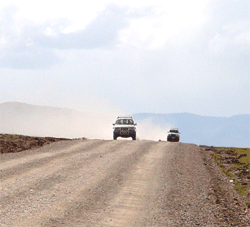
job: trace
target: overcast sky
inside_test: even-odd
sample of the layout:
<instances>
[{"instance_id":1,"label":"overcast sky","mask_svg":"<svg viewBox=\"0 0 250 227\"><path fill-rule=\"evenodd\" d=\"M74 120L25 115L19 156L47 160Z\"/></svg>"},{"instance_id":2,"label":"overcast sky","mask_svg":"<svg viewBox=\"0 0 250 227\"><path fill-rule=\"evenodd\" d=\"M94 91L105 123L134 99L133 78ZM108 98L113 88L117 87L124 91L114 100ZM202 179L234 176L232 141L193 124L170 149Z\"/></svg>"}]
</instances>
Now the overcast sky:
<instances>
[{"instance_id":1,"label":"overcast sky","mask_svg":"<svg viewBox=\"0 0 250 227\"><path fill-rule=\"evenodd\" d=\"M18 101L32 104L61 107L66 107L88 112L94 111L101 113L108 110L114 110L118 113L129 114L146 112L155 113L175 113L186 112L209 116L230 116L238 114L250 113L250 0L166 0L162 1L152 0L139 1L133 0L102 0L82 1L73 0L69 1L46 1L10 0L0 2L0 102Z\"/></svg>"}]
</instances>

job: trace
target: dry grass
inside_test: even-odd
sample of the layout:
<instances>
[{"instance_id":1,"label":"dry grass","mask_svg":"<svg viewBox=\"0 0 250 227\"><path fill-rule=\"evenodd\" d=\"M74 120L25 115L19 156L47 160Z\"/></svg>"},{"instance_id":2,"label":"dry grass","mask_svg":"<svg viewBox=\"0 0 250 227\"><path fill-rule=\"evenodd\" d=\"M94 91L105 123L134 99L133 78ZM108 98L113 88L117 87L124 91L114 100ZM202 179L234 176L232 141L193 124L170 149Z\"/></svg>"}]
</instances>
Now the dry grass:
<instances>
[{"instance_id":1,"label":"dry grass","mask_svg":"<svg viewBox=\"0 0 250 227\"><path fill-rule=\"evenodd\" d=\"M213 148L213 156L214 160L224 173L232 180L233 180L235 190L236 190L239 195L243 197L246 202L246 206L250 208L250 148L246 148L224 147L215 147L217 148Z\"/></svg>"}]
</instances>

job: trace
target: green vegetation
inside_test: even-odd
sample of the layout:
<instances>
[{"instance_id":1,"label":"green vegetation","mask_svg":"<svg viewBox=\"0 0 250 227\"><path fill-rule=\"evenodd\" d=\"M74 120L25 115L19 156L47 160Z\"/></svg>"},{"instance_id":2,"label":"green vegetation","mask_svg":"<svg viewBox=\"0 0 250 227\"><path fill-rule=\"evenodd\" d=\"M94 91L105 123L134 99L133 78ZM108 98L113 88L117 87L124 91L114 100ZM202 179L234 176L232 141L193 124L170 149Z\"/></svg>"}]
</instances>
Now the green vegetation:
<instances>
[{"instance_id":1,"label":"green vegetation","mask_svg":"<svg viewBox=\"0 0 250 227\"><path fill-rule=\"evenodd\" d=\"M248 188L243 186L241 183L242 182L237 181L236 180L235 185L234 187L238 194L242 196L245 196L247 194L244 192L248 191Z\"/></svg>"},{"instance_id":2,"label":"green vegetation","mask_svg":"<svg viewBox=\"0 0 250 227\"><path fill-rule=\"evenodd\" d=\"M246 165L249 170L250 168L250 148L247 148L243 149L236 149L236 153L238 154L238 159L240 163L245 164L245 167Z\"/></svg>"},{"instance_id":3,"label":"green vegetation","mask_svg":"<svg viewBox=\"0 0 250 227\"><path fill-rule=\"evenodd\" d=\"M250 192L250 185L249 181L250 177L250 148L245 148L225 147L218 147L214 149L213 150L212 157L213 155L214 160L220 168L222 172L223 172L231 179L233 179L234 184L234 188L238 194L242 196L242 197L245 201L248 208L250 208L249 194Z\"/></svg>"},{"instance_id":4,"label":"green vegetation","mask_svg":"<svg viewBox=\"0 0 250 227\"><path fill-rule=\"evenodd\" d=\"M19 136L15 134L0 134L0 137L6 137L19 138Z\"/></svg>"},{"instance_id":5,"label":"green vegetation","mask_svg":"<svg viewBox=\"0 0 250 227\"><path fill-rule=\"evenodd\" d=\"M214 153L212 154L216 163L218 164L220 160L220 154Z\"/></svg>"},{"instance_id":6,"label":"green vegetation","mask_svg":"<svg viewBox=\"0 0 250 227\"><path fill-rule=\"evenodd\" d=\"M225 173L231 178L233 178L237 176L230 171L230 170L224 168L220 169ZM221 163L221 165L222 165L222 164Z\"/></svg>"},{"instance_id":7,"label":"green vegetation","mask_svg":"<svg viewBox=\"0 0 250 227\"><path fill-rule=\"evenodd\" d=\"M250 148L235 148L230 147L226 148L225 147L221 147L217 149L225 151L231 151L235 153L236 155L236 157L241 164L244 164L241 166L248 166L249 169L250 165Z\"/></svg>"},{"instance_id":8,"label":"green vegetation","mask_svg":"<svg viewBox=\"0 0 250 227\"><path fill-rule=\"evenodd\" d=\"M250 148L244 148L226 147L220 147L216 149L220 150L218 151L231 152L235 154L235 159L239 160L238 161L238 163L234 163L234 166L237 168L245 168L250 170ZM215 156L220 154L215 153L215 154L212 155ZM218 159L215 158L215 161L218 162Z\"/></svg>"}]
</instances>

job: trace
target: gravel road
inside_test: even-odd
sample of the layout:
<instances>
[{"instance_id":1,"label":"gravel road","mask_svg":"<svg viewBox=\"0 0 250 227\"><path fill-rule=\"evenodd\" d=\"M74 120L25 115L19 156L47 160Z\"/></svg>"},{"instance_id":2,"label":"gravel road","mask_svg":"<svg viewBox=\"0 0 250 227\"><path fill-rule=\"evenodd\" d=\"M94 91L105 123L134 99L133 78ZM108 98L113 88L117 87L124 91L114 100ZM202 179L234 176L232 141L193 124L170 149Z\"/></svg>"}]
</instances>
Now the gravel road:
<instances>
[{"instance_id":1,"label":"gravel road","mask_svg":"<svg viewBox=\"0 0 250 227\"><path fill-rule=\"evenodd\" d=\"M2 154L0 158L0 226L52 226L164 226L250 226L248 217L244 211L236 206L240 203L231 186L229 186L217 170L209 154L194 144L172 143L163 141L156 142L152 141L108 140L68 140L54 143L38 149L17 153ZM218 197L216 190L220 191L222 197ZM224 185L222 188L218 181ZM226 201L223 196L226 195Z\"/></svg>"}]
</instances>

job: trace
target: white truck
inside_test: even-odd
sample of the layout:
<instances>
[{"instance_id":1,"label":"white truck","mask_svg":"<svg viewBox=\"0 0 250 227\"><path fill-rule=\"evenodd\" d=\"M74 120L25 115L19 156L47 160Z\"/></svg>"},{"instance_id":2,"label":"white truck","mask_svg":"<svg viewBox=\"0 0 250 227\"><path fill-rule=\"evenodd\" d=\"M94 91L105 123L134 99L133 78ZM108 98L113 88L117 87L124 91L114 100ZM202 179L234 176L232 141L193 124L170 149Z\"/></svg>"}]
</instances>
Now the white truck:
<instances>
[{"instance_id":1,"label":"white truck","mask_svg":"<svg viewBox=\"0 0 250 227\"><path fill-rule=\"evenodd\" d=\"M179 142L180 138L180 134L178 128L173 128L169 130L168 133L167 137L167 141Z\"/></svg>"},{"instance_id":2,"label":"white truck","mask_svg":"<svg viewBox=\"0 0 250 227\"><path fill-rule=\"evenodd\" d=\"M130 137L134 140L136 140L136 124L131 116L118 116L115 123L113 125L113 138L115 141L118 137L122 137L126 138Z\"/></svg>"}]
</instances>

